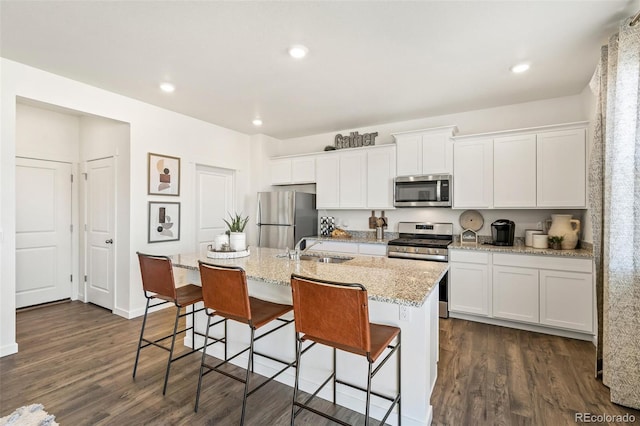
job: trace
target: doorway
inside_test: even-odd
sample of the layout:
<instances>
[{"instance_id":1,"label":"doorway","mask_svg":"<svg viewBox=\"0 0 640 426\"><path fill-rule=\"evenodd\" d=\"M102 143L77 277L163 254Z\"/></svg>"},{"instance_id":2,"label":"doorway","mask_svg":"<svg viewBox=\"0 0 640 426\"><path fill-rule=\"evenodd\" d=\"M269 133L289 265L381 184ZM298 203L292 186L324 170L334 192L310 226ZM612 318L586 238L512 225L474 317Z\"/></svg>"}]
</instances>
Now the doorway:
<instances>
[{"instance_id":1,"label":"doorway","mask_svg":"<svg viewBox=\"0 0 640 426\"><path fill-rule=\"evenodd\" d=\"M72 165L69 163L16 157L16 308L20 308L70 298L72 297Z\"/></svg>"}]
</instances>

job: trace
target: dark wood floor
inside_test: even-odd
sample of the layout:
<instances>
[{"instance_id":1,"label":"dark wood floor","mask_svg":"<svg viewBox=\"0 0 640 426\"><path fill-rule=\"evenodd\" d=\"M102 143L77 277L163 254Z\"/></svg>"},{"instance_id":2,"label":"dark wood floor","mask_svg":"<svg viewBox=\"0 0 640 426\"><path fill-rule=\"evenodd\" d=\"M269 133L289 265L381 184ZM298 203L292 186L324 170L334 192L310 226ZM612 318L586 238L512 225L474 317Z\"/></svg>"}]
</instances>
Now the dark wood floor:
<instances>
[{"instance_id":1,"label":"dark wood floor","mask_svg":"<svg viewBox=\"0 0 640 426\"><path fill-rule=\"evenodd\" d=\"M141 319L127 321L93 305L71 302L22 312L17 315L17 336L20 352L0 359L0 418L20 406L32 403L42 403L61 425L133 425L142 424L165 425L230 425L239 424L242 384L213 373L206 378L198 414L193 412L199 357L195 354L173 364L167 395L163 397L161 392L167 353L156 349L143 350L136 380L131 375ZM640 422L640 412L608 403L608 390L592 377L593 347L590 343L450 319L441 321L441 346L438 381L432 400L434 408L434 424L461 425L476 424L499 425L523 424L542 425L572 424L576 412L611 414L632 413ZM248 399L247 420L248 425L284 425L289 423L291 388L273 382ZM152 333L161 333L172 327L173 312L167 310L151 314L150 324ZM335 413L348 422L364 423L362 415L320 401L318 407ZM309 413L302 413L296 425L322 425L331 423Z\"/></svg>"}]
</instances>

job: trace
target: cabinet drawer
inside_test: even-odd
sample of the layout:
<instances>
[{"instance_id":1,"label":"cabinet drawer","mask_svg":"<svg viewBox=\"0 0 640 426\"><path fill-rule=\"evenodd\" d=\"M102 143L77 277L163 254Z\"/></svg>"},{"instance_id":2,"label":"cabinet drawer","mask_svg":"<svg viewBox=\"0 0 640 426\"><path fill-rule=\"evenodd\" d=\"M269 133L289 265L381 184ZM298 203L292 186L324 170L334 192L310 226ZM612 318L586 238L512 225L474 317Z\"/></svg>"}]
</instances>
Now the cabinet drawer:
<instances>
[{"instance_id":1,"label":"cabinet drawer","mask_svg":"<svg viewBox=\"0 0 640 426\"><path fill-rule=\"evenodd\" d=\"M449 262L464 262L469 263L488 264L490 254L486 252L482 252L463 250L449 250Z\"/></svg>"},{"instance_id":2,"label":"cabinet drawer","mask_svg":"<svg viewBox=\"0 0 640 426\"><path fill-rule=\"evenodd\" d=\"M592 273L592 259L580 259L559 257L531 255L524 255L495 253L493 256L493 264L496 265L522 267L566 271Z\"/></svg>"}]
</instances>

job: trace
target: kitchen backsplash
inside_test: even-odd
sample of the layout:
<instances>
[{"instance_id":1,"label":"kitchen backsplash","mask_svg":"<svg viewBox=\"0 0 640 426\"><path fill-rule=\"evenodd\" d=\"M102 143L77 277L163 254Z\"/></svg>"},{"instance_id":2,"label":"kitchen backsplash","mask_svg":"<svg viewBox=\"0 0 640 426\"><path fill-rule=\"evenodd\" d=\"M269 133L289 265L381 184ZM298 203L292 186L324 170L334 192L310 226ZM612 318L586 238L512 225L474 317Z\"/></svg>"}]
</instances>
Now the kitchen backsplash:
<instances>
[{"instance_id":1,"label":"kitchen backsplash","mask_svg":"<svg viewBox=\"0 0 640 426\"><path fill-rule=\"evenodd\" d=\"M515 237L524 237L526 229L545 229L545 221L550 218L551 214L570 214L583 223L587 210L478 210L483 217L484 221L483 227L479 230L479 235L491 235L491 223L499 219L509 219L516 223ZM405 209L385 210L385 215L388 219L388 226L384 232L397 232L398 222L438 222L453 223L454 234L459 234L462 230L459 224L459 217L465 210L445 208L403 208ZM350 232L357 231L370 232L368 219L371 215L371 210L319 210L319 216L334 216L335 226ZM376 216L380 217L380 210L376 210Z\"/></svg>"}]
</instances>

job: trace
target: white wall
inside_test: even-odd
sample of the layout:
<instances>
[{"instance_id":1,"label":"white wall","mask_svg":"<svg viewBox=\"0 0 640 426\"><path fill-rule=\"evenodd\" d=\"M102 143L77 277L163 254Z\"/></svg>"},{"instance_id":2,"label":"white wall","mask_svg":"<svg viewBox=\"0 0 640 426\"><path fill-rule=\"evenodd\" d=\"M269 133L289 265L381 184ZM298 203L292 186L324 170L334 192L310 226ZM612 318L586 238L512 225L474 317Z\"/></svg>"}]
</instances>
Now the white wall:
<instances>
[{"instance_id":1,"label":"white wall","mask_svg":"<svg viewBox=\"0 0 640 426\"><path fill-rule=\"evenodd\" d=\"M128 251L128 293L117 307L124 315L133 316L142 314L144 302L135 251L169 254L192 251L195 246L195 236L193 228L195 189L195 163L237 170L237 210L243 210L250 182L250 162L246 160L250 149L249 136L65 78L12 61L0 58L0 80L2 88L0 102L1 145L0 150L0 229L3 236L0 255L0 356L16 352L15 331L15 169L16 99L21 97L130 124L130 243ZM170 200L182 202L182 229L180 241L147 245L147 202L151 200L168 200L168 197L147 196L147 155L148 151L181 157L181 195Z\"/></svg>"}]
</instances>

